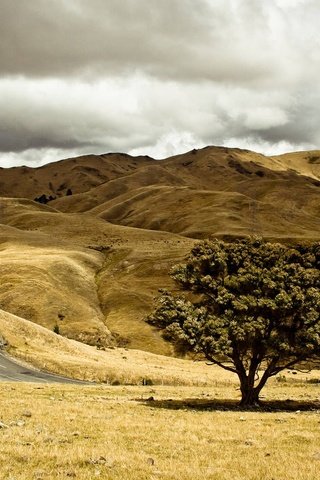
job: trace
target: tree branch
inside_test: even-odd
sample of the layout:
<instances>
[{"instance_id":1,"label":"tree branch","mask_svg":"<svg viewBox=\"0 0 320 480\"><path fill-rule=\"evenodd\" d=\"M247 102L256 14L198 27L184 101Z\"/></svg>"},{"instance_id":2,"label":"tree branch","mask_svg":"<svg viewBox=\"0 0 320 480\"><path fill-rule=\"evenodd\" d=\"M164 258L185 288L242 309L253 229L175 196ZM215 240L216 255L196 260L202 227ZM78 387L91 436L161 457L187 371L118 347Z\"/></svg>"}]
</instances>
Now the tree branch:
<instances>
[{"instance_id":1,"label":"tree branch","mask_svg":"<svg viewBox=\"0 0 320 480\"><path fill-rule=\"evenodd\" d=\"M305 358L303 355L302 357L298 357L295 359L291 361L286 364L275 368L273 372L270 376L274 376L275 375L281 371L285 369L287 369L299 362L306 359Z\"/></svg>"},{"instance_id":2,"label":"tree branch","mask_svg":"<svg viewBox=\"0 0 320 480\"><path fill-rule=\"evenodd\" d=\"M222 368L233 373L236 373L237 375L237 370L234 368L230 367L226 365L221 362L220 362L209 355L206 355L206 357L211 363L217 365ZM211 365L209 364L207 363L207 365Z\"/></svg>"},{"instance_id":3,"label":"tree branch","mask_svg":"<svg viewBox=\"0 0 320 480\"><path fill-rule=\"evenodd\" d=\"M259 390L261 390L266 383L268 379L270 376L274 375L274 369L276 364L279 359L279 357L274 357L269 364L263 374L260 381L257 386L256 388Z\"/></svg>"}]
</instances>

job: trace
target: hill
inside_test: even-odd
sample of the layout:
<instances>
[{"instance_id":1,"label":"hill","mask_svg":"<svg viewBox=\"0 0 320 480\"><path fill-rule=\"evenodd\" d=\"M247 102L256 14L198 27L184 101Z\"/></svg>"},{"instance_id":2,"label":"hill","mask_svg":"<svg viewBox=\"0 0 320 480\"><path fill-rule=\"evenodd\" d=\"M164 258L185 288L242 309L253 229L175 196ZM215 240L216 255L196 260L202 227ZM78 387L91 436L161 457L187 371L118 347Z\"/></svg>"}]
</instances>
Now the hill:
<instances>
[{"instance_id":1,"label":"hill","mask_svg":"<svg viewBox=\"0 0 320 480\"><path fill-rule=\"evenodd\" d=\"M169 354L171 349L152 328L143 321L146 312L150 310L159 286L170 286L168 270L187 253L194 241L163 232L156 232L113 225L87 214L65 214L30 200L1 198L0 203L2 223L0 230L0 258L1 266L0 303L3 310L40 324L51 330L58 326L62 335L99 346L119 345L150 350L156 353Z\"/></svg>"},{"instance_id":2,"label":"hill","mask_svg":"<svg viewBox=\"0 0 320 480\"><path fill-rule=\"evenodd\" d=\"M209 147L160 161L151 161L146 165L141 164L136 170L109 181L80 194L62 197L52 202L53 207L65 212L86 212L100 217L112 223L141 228L169 231L193 238L203 238L211 235L224 238L237 237L242 235L259 234L271 239L282 238L318 238L320 231L319 216L320 212L319 197L320 181L313 177L305 176L287 167L285 161L280 171L280 162L253 152L214 147ZM301 171L306 172L305 162L301 162Z\"/></svg>"},{"instance_id":3,"label":"hill","mask_svg":"<svg viewBox=\"0 0 320 480\"><path fill-rule=\"evenodd\" d=\"M171 347L143 319L152 307L153 299L160 287L173 288L168 272L173 265L182 260L197 239L213 236L228 240L237 237L258 234L275 241L306 241L320 239L319 164L320 152L300 152L271 157L244 150L219 147L208 147L159 161L146 157L134 157L124 154L91 155L59 161L39 168L21 167L0 170L0 258L1 264L0 309L51 330L56 329L64 336L104 348L118 346L134 348L167 355L172 353Z\"/></svg>"},{"instance_id":4,"label":"hill","mask_svg":"<svg viewBox=\"0 0 320 480\"><path fill-rule=\"evenodd\" d=\"M7 338L10 348L10 353L22 362L26 362L37 368L72 378L81 379L115 385L120 384L141 385L144 379L156 384L177 385L215 385L218 379L222 381L229 382L233 380L233 375L224 375L220 370L207 365L203 362L198 362L190 367L191 360L175 359L133 349L115 348L107 348L103 350L98 350L88 345L57 335L42 327L22 318L11 314L0 309L0 334Z\"/></svg>"},{"instance_id":5,"label":"hill","mask_svg":"<svg viewBox=\"0 0 320 480\"><path fill-rule=\"evenodd\" d=\"M114 153L116 154L94 155L87 155L63 160L35 168L25 166L9 168L0 168L0 195L6 197L11 197L28 198L33 199L43 194L48 196L52 195L58 197L66 195L69 188L74 194L87 191L96 186L133 171L140 166L146 164L150 161L148 157L138 157L134 158L128 155Z\"/></svg>"}]
</instances>

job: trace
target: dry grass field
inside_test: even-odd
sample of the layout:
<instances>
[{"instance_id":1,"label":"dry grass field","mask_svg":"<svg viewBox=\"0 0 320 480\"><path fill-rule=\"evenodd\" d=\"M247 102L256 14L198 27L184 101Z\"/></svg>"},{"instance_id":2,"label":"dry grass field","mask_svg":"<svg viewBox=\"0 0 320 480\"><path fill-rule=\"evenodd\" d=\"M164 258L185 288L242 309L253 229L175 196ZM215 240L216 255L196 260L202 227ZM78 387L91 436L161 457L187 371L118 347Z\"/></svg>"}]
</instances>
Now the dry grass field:
<instances>
[{"instance_id":1,"label":"dry grass field","mask_svg":"<svg viewBox=\"0 0 320 480\"><path fill-rule=\"evenodd\" d=\"M306 383L303 377L298 380L285 382L271 382L266 391L268 400L289 398L296 401L286 402L271 411L242 411L234 408L234 404L222 400L236 398L238 393L234 385L220 376L214 387L122 386L79 386L0 383L1 408L0 429L0 476L1 480L68 479L90 480L96 478L118 480L203 480L315 480L319 479L320 444L319 411L312 402L319 397L319 384Z\"/></svg>"},{"instance_id":2,"label":"dry grass field","mask_svg":"<svg viewBox=\"0 0 320 480\"><path fill-rule=\"evenodd\" d=\"M320 371L294 374L288 370L270 381L262 393L264 409L241 410L238 406L240 395L237 379L234 375L219 368L202 363L161 356L142 351L114 348L102 350L57 335L45 328L2 311L0 315L0 333L9 343L9 351L17 357L38 367L76 378L95 380L102 383L82 386L60 384L48 385L33 383L0 383L0 480L60 479L74 478L88 480L95 478L118 480L162 479L167 480L199 480L205 478L215 480L247 479L252 480L314 480L318 478L320 455Z\"/></svg>"}]
</instances>

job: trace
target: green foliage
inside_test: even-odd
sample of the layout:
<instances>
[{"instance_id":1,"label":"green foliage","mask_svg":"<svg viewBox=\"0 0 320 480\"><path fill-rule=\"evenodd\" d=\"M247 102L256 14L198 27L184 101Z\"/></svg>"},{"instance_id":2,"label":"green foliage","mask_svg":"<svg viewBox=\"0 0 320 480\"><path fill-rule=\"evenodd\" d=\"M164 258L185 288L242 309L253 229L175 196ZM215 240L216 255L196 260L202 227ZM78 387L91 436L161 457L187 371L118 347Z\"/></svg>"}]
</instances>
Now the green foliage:
<instances>
[{"instance_id":1,"label":"green foliage","mask_svg":"<svg viewBox=\"0 0 320 480\"><path fill-rule=\"evenodd\" d=\"M269 377L302 361L320 357L320 242L308 246L298 245L291 247L270 243L258 238L240 240L227 244L217 240L201 242L193 248L185 264L177 265L171 275L183 291L190 292L189 297L173 295L165 291L159 299L154 313L149 316L147 321L163 330L165 338L174 342L178 348L203 354L208 360L239 375L244 404L257 402L259 393ZM259 369L263 371L262 377L258 375Z\"/></svg>"}]
</instances>

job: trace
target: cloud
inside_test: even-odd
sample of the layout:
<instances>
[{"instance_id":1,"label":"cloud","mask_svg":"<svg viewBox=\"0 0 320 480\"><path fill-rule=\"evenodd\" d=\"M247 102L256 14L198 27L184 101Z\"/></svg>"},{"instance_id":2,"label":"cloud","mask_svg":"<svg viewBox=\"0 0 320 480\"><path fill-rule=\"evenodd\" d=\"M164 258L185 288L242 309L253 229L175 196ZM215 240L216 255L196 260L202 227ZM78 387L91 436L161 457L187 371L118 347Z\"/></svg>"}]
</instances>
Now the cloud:
<instances>
[{"instance_id":1,"label":"cloud","mask_svg":"<svg viewBox=\"0 0 320 480\"><path fill-rule=\"evenodd\" d=\"M305 102L309 97L302 95L300 101L289 93L251 91L243 87L227 89L222 84L202 83L201 88L193 83L162 82L153 78L138 75L134 77L104 80L92 83L67 80L32 79L28 81L24 79L0 80L0 138L3 152L26 152L25 161L31 163L30 152L38 149L41 154L34 157L35 164L42 160L45 148L51 152L98 153L113 151L127 151L152 155L158 158L208 144L225 144L229 138L246 139L251 138L254 144L267 142L271 145L282 141L291 144L316 144L318 132L318 112L315 99Z\"/></svg>"},{"instance_id":2,"label":"cloud","mask_svg":"<svg viewBox=\"0 0 320 480\"><path fill-rule=\"evenodd\" d=\"M192 133L187 131L186 132L180 131L172 131L168 133L163 135L158 139L154 145L149 145L142 148L138 148L130 150L128 154L135 155L148 155L154 158L158 159L162 159L167 158L171 156L191 150L195 148L202 148L207 145L199 138Z\"/></svg>"},{"instance_id":3,"label":"cloud","mask_svg":"<svg viewBox=\"0 0 320 480\"><path fill-rule=\"evenodd\" d=\"M97 74L110 75L131 71L136 68L148 71L163 72L169 74L172 69L176 70L187 52L200 47L209 34L205 25L209 8L204 0L198 0L197 6L190 0L181 1L177 0L138 0L106 1L98 0L74 0L56 0L49 4L44 0L21 0L17 2L2 0L1 10L1 35L3 40L0 45L1 71L3 75L57 76L76 75L93 76Z\"/></svg>"},{"instance_id":4,"label":"cloud","mask_svg":"<svg viewBox=\"0 0 320 480\"><path fill-rule=\"evenodd\" d=\"M153 154L157 158L208 144L228 144L236 141L252 149L261 146L264 150L301 147L310 148L319 144L320 128L318 72L320 65L320 37L318 33L320 12L317 0L226 0L222 2L218 0L121 0L57 0L50 2L43 0L1 0L0 39L0 164L37 163L54 158L92 152L122 151Z\"/></svg>"},{"instance_id":5,"label":"cloud","mask_svg":"<svg viewBox=\"0 0 320 480\"><path fill-rule=\"evenodd\" d=\"M288 19L285 11L289 8L283 0L263 2L255 0L196 0L161 0L121 0L90 0L56 0L49 4L45 0L21 1L1 0L1 33L0 54L2 75L25 75L35 77L77 75L91 76L100 75L114 75L131 72L136 69L157 77L183 80L198 79L250 83L271 81L276 78L288 81L287 68L290 68L291 81L299 77L299 65L295 64L301 57L301 53L318 35L315 18L309 23L307 33L301 19L309 20L312 14L316 16L318 10L315 2L296 2L296 12Z\"/></svg>"},{"instance_id":6,"label":"cloud","mask_svg":"<svg viewBox=\"0 0 320 480\"><path fill-rule=\"evenodd\" d=\"M136 109L135 100L130 86L131 80L123 86L121 81L97 82L93 84L56 80L28 80L20 79L0 81L0 119L2 142L2 150L17 151L27 148L39 148L48 147L61 148L90 147L105 145L110 148L116 147L119 135L123 140L126 136L131 145L144 137L141 118L133 118Z\"/></svg>"},{"instance_id":7,"label":"cloud","mask_svg":"<svg viewBox=\"0 0 320 480\"><path fill-rule=\"evenodd\" d=\"M62 159L71 158L79 155L79 152L76 148L75 150L69 149L47 148L31 148L25 150L21 152L0 152L0 166L5 168L9 168L13 166L19 166L28 165L32 167L37 167ZM83 154L88 153L92 153L90 149L89 151L83 151Z\"/></svg>"}]
</instances>

